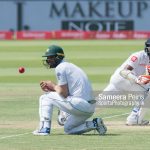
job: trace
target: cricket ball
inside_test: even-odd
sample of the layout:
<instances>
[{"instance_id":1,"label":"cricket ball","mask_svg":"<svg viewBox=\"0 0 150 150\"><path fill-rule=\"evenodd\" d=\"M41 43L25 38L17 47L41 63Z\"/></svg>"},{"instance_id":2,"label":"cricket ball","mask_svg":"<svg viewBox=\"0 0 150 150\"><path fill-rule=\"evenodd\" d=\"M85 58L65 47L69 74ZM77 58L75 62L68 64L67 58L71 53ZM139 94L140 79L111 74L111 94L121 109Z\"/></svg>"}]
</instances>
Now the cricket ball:
<instances>
[{"instance_id":1,"label":"cricket ball","mask_svg":"<svg viewBox=\"0 0 150 150\"><path fill-rule=\"evenodd\" d=\"M20 67L19 69L19 73L24 73L25 72L25 68L24 67Z\"/></svg>"}]
</instances>

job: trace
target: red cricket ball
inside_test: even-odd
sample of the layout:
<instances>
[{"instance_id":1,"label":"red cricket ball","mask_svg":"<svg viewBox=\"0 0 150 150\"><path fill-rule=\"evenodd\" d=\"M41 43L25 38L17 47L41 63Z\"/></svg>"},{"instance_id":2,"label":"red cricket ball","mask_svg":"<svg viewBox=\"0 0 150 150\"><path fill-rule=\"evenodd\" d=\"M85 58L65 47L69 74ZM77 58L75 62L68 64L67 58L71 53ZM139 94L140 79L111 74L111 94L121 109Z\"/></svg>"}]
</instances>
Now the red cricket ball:
<instances>
[{"instance_id":1,"label":"red cricket ball","mask_svg":"<svg viewBox=\"0 0 150 150\"><path fill-rule=\"evenodd\" d=\"M24 67L20 67L19 69L19 73L24 73L25 72L25 68Z\"/></svg>"}]
</instances>

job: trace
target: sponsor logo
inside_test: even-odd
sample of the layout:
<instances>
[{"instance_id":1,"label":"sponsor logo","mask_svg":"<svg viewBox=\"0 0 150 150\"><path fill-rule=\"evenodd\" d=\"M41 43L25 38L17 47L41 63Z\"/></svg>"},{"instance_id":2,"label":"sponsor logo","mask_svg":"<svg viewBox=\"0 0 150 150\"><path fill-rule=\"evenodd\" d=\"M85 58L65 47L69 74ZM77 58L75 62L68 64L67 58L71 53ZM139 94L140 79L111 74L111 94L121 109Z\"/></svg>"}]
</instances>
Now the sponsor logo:
<instances>
[{"instance_id":1,"label":"sponsor logo","mask_svg":"<svg viewBox=\"0 0 150 150\"><path fill-rule=\"evenodd\" d=\"M97 20L93 21L89 20L84 21L80 20L81 21L62 21L61 29L62 28L64 30L68 30L85 31L118 31L129 30L133 30L134 28L134 22L131 20L112 20L114 21L108 20L103 20L99 21Z\"/></svg>"},{"instance_id":2,"label":"sponsor logo","mask_svg":"<svg viewBox=\"0 0 150 150\"><path fill-rule=\"evenodd\" d=\"M141 66L145 67L147 64L138 64Z\"/></svg>"},{"instance_id":3,"label":"sponsor logo","mask_svg":"<svg viewBox=\"0 0 150 150\"><path fill-rule=\"evenodd\" d=\"M132 56L131 59L131 61L135 62L138 58L136 56Z\"/></svg>"}]
</instances>

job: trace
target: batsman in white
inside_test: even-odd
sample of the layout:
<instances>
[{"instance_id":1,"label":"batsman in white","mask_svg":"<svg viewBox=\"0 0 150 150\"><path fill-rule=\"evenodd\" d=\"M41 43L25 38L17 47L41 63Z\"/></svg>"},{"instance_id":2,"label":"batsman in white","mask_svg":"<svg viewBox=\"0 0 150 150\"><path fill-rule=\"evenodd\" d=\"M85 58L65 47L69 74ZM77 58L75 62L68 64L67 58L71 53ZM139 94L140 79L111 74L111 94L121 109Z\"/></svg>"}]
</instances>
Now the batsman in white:
<instances>
[{"instance_id":1,"label":"batsman in white","mask_svg":"<svg viewBox=\"0 0 150 150\"><path fill-rule=\"evenodd\" d=\"M106 91L142 91L147 93L147 97L146 95L144 101L150 100L149 91L150 84L149 81L150 81L149 74L150 74L149 70L147 70L148 74L147 75L143 75L145 74L145 68L149 69L148 68L147 66L150 65L150 39L148 39L145 43L145 49L141 51L134 53L117 69L111 77L109 85L103 90ZM135 106L130 114L127 118L126 124L129 125L145 125L149 124L149 121L145 120L143 120L145 114L148 108L140 106Z\"/></svg>"},{"instance_id":2,"label":"batsman in white","mask_svg":"<svg viewBox=\"0 0 150 150\"><path fill-rule=\"evenodd\" d=\"M92 96L92 88L87 76L80 68L73 64L65 61L64 58L64 52L62 48L58 46L54 45L51 45L47 50L44 56L42 57L46 57L46 60L44 60L44 64L48 67L51 68L55 68L55 71L58 83L56 85L54 82L50 81L43 81L39 84L44 92L45 90L45 94L40 97L39 100L39 112L40 122L39 129L34 131L33 134L36 135L48 135L50 134L52 118L53 108L55 106L59 108L62 112L66 112L68 114L66 119L64 123L64 130L66 134L81 134L96 129L97 131L100 135L104 135L106 133L107 129L104 124L102 119L100 118L95 118L91 121L87 121L88 118L92 116L95 110L95 103L93 103Z\"/></svg>"}]
</instances>

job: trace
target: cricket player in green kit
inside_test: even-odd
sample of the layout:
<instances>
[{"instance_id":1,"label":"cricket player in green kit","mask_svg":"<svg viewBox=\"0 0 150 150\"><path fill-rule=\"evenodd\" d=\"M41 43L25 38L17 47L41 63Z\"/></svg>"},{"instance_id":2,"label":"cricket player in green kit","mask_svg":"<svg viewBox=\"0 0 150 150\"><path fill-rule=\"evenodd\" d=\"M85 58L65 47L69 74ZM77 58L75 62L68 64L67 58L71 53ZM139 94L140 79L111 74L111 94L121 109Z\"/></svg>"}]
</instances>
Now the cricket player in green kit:
<instances>
[{"instance_id":1,"label":"cricket player in green kit","mask_svg":"<svg viewBox=\"0 0 150 150\"><path fill-rule=\"evenodd\" d=\"M64 123L64 130L66 134L82 134L96 129L97 131L100 135L104 135L106 133L107 129L103 122L104 121L100 118L95 118L91 121L87 121L87 119L91 117L93 114L95 110L95 101L93 101L92 92L92 88L87 76L82 69L81 69L77 66L71 63L65 61L64 58L65 57L63 49L61 47L54 45L53 45L48 48L43 57L46 58L44 62L45 65L50 68L55 68L56 77L58 82L56 85L53 81L42 81L40 84L42 90L46 92L39 99L39 112L40 122L39 129L34 131L33 134L36 135L49 135L51 130L52 115L53 111L53 107L57 107L60 110L67 113L68 114L65 122Z\"/></svg>"}]
</instances>

